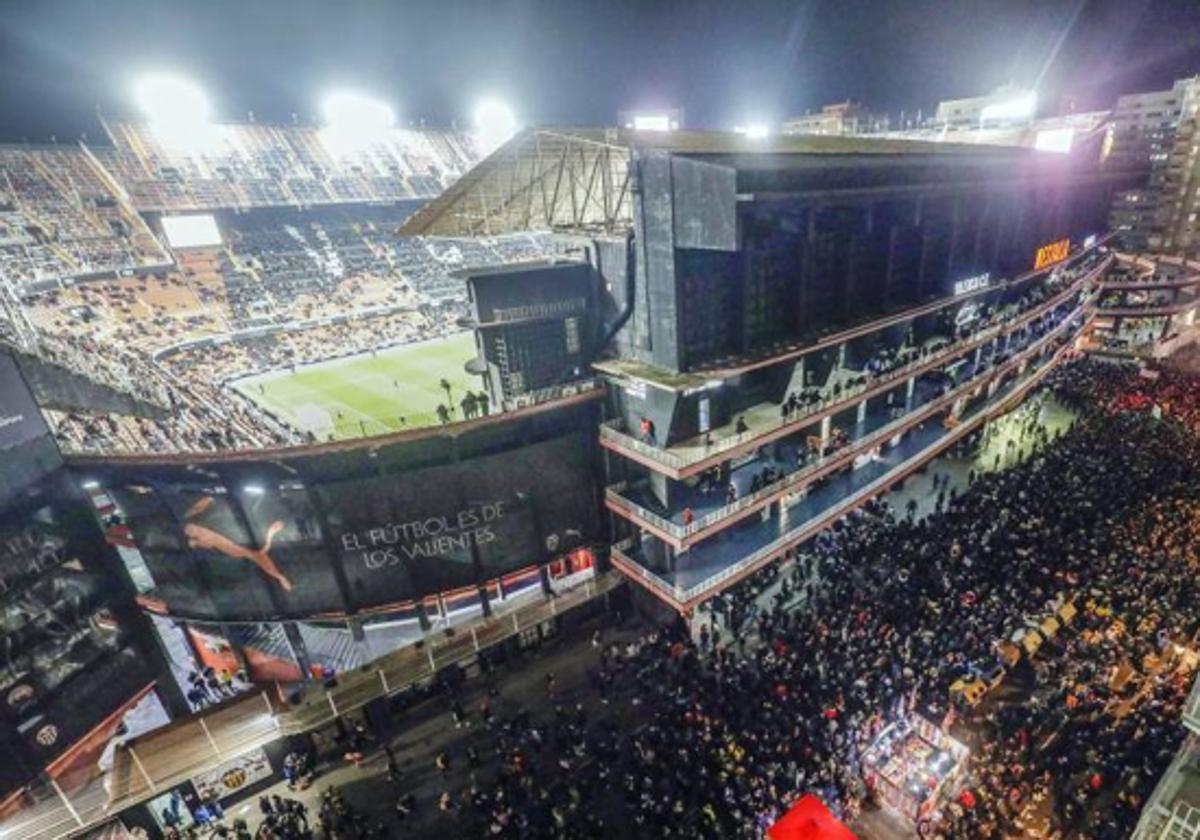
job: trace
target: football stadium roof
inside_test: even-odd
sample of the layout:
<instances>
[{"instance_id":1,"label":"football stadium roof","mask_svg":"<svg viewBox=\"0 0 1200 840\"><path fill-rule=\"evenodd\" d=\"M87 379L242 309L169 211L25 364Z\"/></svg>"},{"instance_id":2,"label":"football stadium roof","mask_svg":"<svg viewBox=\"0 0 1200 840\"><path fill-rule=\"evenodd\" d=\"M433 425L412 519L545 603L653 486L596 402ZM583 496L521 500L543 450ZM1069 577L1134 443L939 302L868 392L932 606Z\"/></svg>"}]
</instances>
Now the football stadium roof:
<instances>
[{"instance_id":1,"label":"football stadium roof","mask_svg":"<svg viewBox=\"0 0 1200 840\"><path fill-rule=\"evenodd\" d=\"M760 139L732 132L689 131L642 132L618 128L558 128L532 127L518 133L405 222L398 231L403 235L485 236L518 231L548 229L600 235L621 233L633 223L631 165L636 152L659 152L688 157L698 157L748 170L793 169L806 163L815 167L836 157L861 167L875 158L922 160L968 159L972 164L995 164L1027 157L1031 152L1018 148L846 136L774 136Z\"/></svg>"}]
</instances>

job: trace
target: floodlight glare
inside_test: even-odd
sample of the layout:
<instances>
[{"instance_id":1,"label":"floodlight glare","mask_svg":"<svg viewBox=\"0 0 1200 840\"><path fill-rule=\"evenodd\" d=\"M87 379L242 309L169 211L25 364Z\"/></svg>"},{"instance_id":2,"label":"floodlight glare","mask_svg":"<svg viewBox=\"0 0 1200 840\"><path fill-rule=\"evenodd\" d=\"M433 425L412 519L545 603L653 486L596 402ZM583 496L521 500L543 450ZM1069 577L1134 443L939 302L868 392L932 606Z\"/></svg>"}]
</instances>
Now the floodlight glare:
<instances>
[{"instance_id":1,"label":"floodlight glare","mask_svg":"<svg viewBox=\"0 0 1200 840\"><path fill-rule=\"evenodd\" d=\"M188 149L208 142L212 136L211 105L203 90L193 83L179 77L168 75L153 75L141 79L134 87L134 98L139 108L146 117L151 129L166 147Z\"/></svg>"},{"instance_id":2,"label":"floodlight glare","mask_svg":"<svg viewBox=\"0 0 1200 840\"><path fill-rule=\"evenodd\" d=\"M518 126L514 113L505 103L495 99L488 99L481 102L474 111L474 124L485 152L489 152L500 146L515 134Z\"/></svg>"},{"instance_id":3,"label":"floodlight glare","mask_svg":"<svg viewBox=\"0 0 1200 840\"><path fill-rule=\"evenodd\" d=\"M669 115L665 114L645 114L643 115L635 115L632 124L632 129L639 131L660 131L664 132L672 130L672 123Z\"/></svg>"},{"instance_id":4,"label":"floodlight glare","mask_svg":"<svg viewBox=\"0 0 1200 840\"><path fill-rule=\"evenodd\" d=\"M340 133L352 136L357 135L379 136L394 127L396 119L393 109L385 103L356 93L339 92L327 96L322 103L322 114L325 124Z\"/></svg>"},{"instance_id":5,"label":"floodlight glare","mask_svg":"<svg viewBox=\"0 0 1200 840\"><path fill-rule=\"evenodd\" d=\"M1018 120L1032 117L1036 110L1037 102L1036 92L1031 91L1006 100L992 103L984 106L980 113L980 121L999 120Z\"/></svg>"},{"instance_id":6,"label":"floodlight glare","mask_svg":"<svg viewBox=\"0 0 1200 840\"><path fill-rule=\"evenodd\" d=\"M1072 147L1075 130L1067 126L1066 128L1050 129L1039 131L1036 136L1034 146L1036 150L1064 153L1069 153Z\"/></svg>"},{"instance_id":7,"label":"floodlight glare","mask_svg":"<svg viewBox=\"0 0 1200 840\"><path fill-rule=\"evenodd\" d=\"M763 123L754 123L743 126L735 126L734 131L739 134L746 136L747 138L759 140L767 138L770 133L769 126Z\"/></svg>"},{"instance_id":8,"label":"floodlight glare","mask_svg":"<svg viewBox=\"0 0 1200 840\"><path fill-rule=\"evenodd\" d=\"M175 76L155 75L140 79L135 88L135 99L139 107L152 123L207 123L211 115L211 107L205 94L197 85Z\"/></svg>"}]
</instances>

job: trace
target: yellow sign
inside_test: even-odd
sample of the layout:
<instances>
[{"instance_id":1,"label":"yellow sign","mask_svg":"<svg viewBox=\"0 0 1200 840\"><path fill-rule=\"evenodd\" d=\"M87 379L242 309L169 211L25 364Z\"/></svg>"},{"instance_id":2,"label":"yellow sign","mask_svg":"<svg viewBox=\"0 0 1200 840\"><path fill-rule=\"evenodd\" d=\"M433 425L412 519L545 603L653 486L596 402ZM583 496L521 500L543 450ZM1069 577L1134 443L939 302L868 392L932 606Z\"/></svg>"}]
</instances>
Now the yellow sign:
<instances>
[{"instance_id":1,"label":"yellow sign","mask_svg":"<svg viewBox=\"0 0 1200 840\"><path fill-rule=\"evenodd\" d=\"M1063 260L1068 256L1070 249L1070 240L1065 238L1042 246L1036 251L1034 269L1038 270L1054 264Z\"/></svg>"}]
</instances>

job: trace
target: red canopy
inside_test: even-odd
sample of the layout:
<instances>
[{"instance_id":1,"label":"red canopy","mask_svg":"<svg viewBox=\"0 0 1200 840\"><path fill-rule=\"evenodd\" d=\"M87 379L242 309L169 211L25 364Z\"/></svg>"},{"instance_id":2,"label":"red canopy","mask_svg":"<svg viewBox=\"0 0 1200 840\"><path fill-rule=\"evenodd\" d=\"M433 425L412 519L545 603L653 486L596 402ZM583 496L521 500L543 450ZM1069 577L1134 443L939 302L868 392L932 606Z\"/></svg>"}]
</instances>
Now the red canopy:
<instances>
[{"instance_id":1,"label":"red canopy","mask_svg":"<svg viewBox=\"0 0 1200 840\"><path fill-rule=\"evenodd\" d=\"M768 830L768 836L773 840L857 840L856 836L843 823L838 820L816 796L809 794L801 798L790 811L786 814Z\"/></svg>"}]
</instances>

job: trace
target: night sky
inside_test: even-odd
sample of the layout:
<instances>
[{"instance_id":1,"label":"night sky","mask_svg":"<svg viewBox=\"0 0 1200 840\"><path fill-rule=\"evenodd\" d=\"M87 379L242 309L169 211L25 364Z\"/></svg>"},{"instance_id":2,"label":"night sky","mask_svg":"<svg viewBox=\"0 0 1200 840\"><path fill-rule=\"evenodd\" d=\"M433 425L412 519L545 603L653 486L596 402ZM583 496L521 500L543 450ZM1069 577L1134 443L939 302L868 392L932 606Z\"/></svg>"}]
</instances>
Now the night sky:
<instances>
[{"instance_id":1,"label":"night sky","mask_svg":"<svg viewBox=\"0 0 1200 840\"><path fill-rule=\"evenodd\" d=\"M848 97L891 112L930 110L939 99L981 94L1007 82L1036 86L1051 111L1064 95L1084 106L1107 107L1117 93L1168 87L1173 78L1200 73L1200 0L732 0L728 2L651 0L539 0L343 2L244 0L0 0L0 139L40 141L97 132L93 112L130 115L129 90L138 73L167 69L203 83L220 118L241 119L252 109L261 121L314 117L322 91L349 86L388 99L403 121L465 122L475 102L484 95L503 97L526 123L612 124L622 107L682 107L691 127L726 127L745 122L771 122Z\"/></svg>"}]
</instances>

